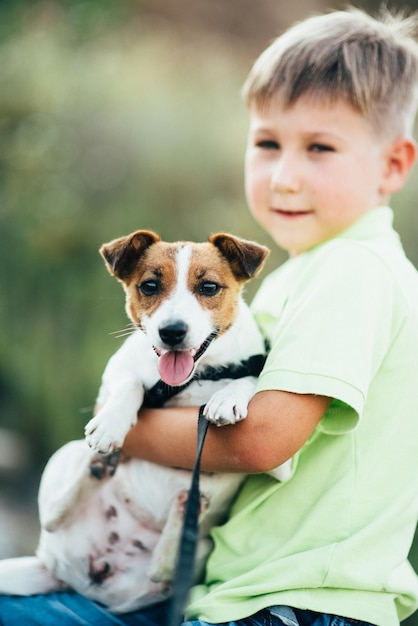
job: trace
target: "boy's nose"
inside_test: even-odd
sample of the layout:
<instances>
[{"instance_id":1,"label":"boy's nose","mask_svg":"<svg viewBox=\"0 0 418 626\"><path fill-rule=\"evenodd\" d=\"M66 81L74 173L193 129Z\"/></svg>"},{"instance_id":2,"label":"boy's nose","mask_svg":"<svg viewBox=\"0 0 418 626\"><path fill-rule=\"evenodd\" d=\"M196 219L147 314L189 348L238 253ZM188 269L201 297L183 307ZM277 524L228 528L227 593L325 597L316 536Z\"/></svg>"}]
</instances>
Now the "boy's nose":
<instances>
[{"instance_id":1,"label":"boy's nose","mask_svg":"<svg viewBox=\"0 0 418 626\"><path fill-rule=\"evenodd\" d=\"M294 159L282 155L279 160L275 164L272 173L270 182L270 186L273 191L292 193L299 191L301 183L300 176Z\"/></svg>"}]
</instances>

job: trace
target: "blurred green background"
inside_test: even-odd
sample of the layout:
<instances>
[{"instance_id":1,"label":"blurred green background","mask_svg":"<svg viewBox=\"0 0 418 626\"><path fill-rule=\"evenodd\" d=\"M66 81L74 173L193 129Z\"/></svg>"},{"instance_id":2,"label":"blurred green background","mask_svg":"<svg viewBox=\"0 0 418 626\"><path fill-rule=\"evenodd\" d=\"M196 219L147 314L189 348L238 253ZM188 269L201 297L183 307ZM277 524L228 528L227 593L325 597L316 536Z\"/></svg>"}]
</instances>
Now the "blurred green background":
<instances>
[{"instance_id":1,"label":"blurred green background","mask_svg":"<svg viewBox=\"0 0 418 626\"><path fill-rule=\"evenodd\" d=\"M121 342L112 333L126 326L122 289L107 273L97 251L101 243L139 228L155 228L165 239L205 239L210 233L225 230L273 245L248 214L244 197L242 167L247 117L238 92L252 62L270 40L293 22L315 11L345 7L345 1L300 0L294 4L278 0L136 0L0 1L0 7L0 329L0 557L33 551L38 530L35 495L42 467L51 452L69 439L81 437L91 413L104 364ZM418 184L415 169L407 187L393 199L397 226L410 259L418 266L418 216L415 206ZM266 271L284 260L282 253L273 251ZM354 2L355 6L376 10L378 2ZM248 300L255 291L256 283L247 289ZM408 626L418 625L418 618L410 618ZM418 565L418 547L411 556Z\"/></svg>"}]
</instances>

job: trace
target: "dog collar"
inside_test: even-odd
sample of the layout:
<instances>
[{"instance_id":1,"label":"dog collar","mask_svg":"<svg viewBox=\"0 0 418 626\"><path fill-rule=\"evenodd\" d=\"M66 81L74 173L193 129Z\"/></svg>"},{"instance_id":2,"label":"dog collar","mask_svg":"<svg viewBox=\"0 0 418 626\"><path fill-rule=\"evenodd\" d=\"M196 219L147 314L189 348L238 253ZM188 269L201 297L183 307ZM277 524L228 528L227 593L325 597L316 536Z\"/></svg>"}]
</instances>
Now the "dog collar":
<instances>
[{"instance_id":1,"label":"dog collar","mask_svg":"<svg viewBox=\"0 0 418 626\"><path fill-rule=\"evenodd\" d=\"M171 386L160 380L152 387L146 390L144 396L143 406L147 408L160 408L171 398L187 388L193 381L200 380L208 380L215 381L223 379L236 379L248 376L253 376L257 377L260 373L264 365L267 356L263 354L256 354L237 364L233 363L218 367L207 366L200 372L195 372L194 376L185 384L177 386Z\"/></svg>"}]
</instances>

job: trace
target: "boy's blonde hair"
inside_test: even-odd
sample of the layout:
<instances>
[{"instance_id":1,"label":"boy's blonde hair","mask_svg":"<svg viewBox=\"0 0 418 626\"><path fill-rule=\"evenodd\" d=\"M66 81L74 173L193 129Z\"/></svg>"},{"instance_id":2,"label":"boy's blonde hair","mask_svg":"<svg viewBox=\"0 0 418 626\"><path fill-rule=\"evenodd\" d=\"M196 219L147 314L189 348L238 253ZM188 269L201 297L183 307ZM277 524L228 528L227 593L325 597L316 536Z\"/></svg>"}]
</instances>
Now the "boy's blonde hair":
<instances>
[{"instance_id":1,"label":"boy's blonde hair","mask_svg":"<svg viewBox=\"0 0 418 626\"><path fill-rule=\"evenodd\" d=\"M243 93L246 104L261 109L277 95L284 100L285 105L291 105L302 95L323 96L334 101L341 98L366 117L379 133L412 134L418 99L418 45L414 38L418 25L418 14L407 17L382 11L377 19L355 8L312 17L295 25L274 41L261 55L255 63L243 87Z\"/></svg>"}]
</instances>

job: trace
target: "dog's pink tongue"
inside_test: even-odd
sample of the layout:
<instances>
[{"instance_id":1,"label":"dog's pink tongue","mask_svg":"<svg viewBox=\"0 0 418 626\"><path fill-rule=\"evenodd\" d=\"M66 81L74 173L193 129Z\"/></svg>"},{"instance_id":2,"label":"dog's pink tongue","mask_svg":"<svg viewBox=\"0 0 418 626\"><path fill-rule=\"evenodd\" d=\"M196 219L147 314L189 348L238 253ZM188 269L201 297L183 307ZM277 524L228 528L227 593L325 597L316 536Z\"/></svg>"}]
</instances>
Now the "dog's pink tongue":
<instances>
[{"instance_id":1,"label":"dog's pink tongue","mask_svg":"<svg viewBox=\"0 0 418 626\"><path fill-rule=\"evenodd\" d=\"M181 384L189 377L193 370L194 364L193 358L188 352L180 351L171 351L161 355L158 361L158 371L161 378L165 383L173 386Z\"/></svg>"}]
</instances>

